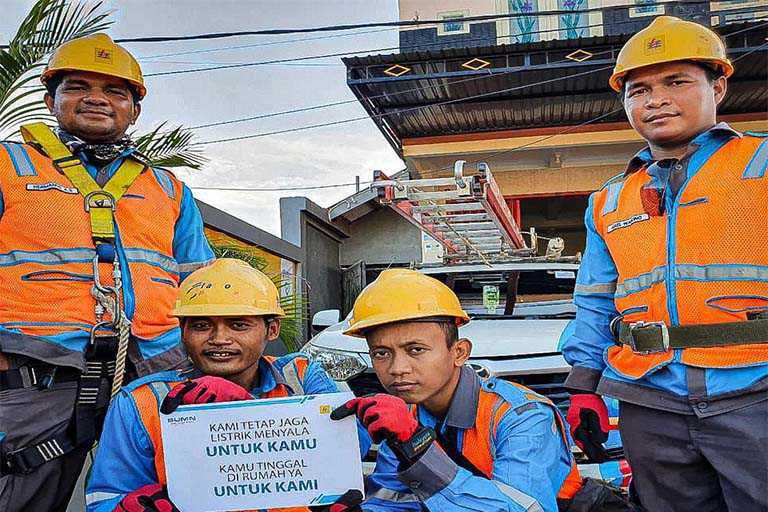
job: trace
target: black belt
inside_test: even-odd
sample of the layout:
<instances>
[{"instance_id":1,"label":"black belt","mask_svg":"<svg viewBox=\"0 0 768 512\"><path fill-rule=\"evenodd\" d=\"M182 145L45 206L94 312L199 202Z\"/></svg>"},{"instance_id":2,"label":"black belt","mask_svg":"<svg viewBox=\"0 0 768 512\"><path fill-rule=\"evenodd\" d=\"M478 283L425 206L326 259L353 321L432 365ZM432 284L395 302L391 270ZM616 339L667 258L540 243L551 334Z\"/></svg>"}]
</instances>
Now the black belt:
<instances>
[{"instance_id":1,"label":"black belt","mask_svg":"<svg viewBox=\"0 0 768 512\"><path fill-rule=\"evenodd\" d=\"M640 322L628 323L619 321L617 343L631 346L633 351L640 354L662 353L671 349L696 348L703 348L752 344L761 344L768 343L768 319L761 318L747 321L710 324L698 324L678 326L668 326L663 322Z\"/></svg>"},{"instance_id":2,"label":"black belt","mask_svg":"<svg viewBox=\"0 0 768 512\"><path fill-rule=\"evenodd\" d=\"M63 367L58 367L50 365L32 364L0 372L0 391L24 388L36 387L40 389L49 389L54 383L73 382L79 379L81 372L75 368Z\"/></svg>"}]
</instances>

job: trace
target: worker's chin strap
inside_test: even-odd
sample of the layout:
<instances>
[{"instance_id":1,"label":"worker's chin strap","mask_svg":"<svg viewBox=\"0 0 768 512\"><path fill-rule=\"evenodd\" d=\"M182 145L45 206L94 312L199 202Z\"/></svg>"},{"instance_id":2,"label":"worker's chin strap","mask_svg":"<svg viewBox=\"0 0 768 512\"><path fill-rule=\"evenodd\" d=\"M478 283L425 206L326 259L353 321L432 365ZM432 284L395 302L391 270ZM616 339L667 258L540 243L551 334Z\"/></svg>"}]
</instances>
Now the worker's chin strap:
<instances>
[{"instance_id":1,"label":"worker's chin strap","mask_svg":"<svg viewBox=\"0 0 768 512\"><path fill-rule=\"evenodd\" d=\"M87 157L91 161L98 165L108 164L120 156L127 150L136 147L136 145L129 136L124 136L116 141L109 143L88 143L77 137L59 128L53 128L56 135L73 154L83 152Z\"/></svg>"}]
</instances>

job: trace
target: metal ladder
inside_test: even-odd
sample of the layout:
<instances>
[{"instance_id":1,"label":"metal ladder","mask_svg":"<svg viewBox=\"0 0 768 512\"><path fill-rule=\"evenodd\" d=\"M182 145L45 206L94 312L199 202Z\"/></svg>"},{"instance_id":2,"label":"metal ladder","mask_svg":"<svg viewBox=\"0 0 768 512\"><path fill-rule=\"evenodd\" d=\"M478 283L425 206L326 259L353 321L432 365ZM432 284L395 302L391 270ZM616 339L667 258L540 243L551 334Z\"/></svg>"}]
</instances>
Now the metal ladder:
<instances>
[{"instance_id":1,"label":"metal ladder","mask_svg":"<svg viewBox=\"0 0 768 512\"><path fill-rule=\"evenodd\" d=\"M377 190L380 203L389 207L444 246L446 262L470 262L481 261L489 264L492 260L531 255L534 249L528 247L486 163L478 162L476 174L464 176L465 160L457 160L454 165L454 177L426 179L389 179L381 174L375 174L371 187Z\"/></svg>"}]
</instances>

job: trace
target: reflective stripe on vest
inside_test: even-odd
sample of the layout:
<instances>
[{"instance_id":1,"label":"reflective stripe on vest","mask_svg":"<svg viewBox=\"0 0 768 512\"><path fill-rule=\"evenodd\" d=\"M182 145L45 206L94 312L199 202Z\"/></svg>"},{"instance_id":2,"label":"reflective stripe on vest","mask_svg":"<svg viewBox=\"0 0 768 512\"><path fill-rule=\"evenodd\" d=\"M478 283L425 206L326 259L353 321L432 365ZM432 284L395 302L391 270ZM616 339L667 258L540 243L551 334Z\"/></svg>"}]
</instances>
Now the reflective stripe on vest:
<instances>
[{"instance_id":1,"label":"reflective stripe on vest","mask_svg":"<svg viewBox=\"0 0 768 512\"><path fill-rule=\"evenodd\" d=\"M625 311L624 322L662 321L669 325L726 323L747 320L747 313L768 308L768 252L763 249L758 234L765 230L765 220L768 216L768 180L763 178L768 161L768 142L765 138L746 136L731 139L712 155L686 183L679 193L672 210L661 216L645 216L639 191L653 179L644 168L624 178L615 209L603 207L614 199L606 188L593 196L593 218L597 230L605 241L618 272L614 301L617 311ZM723 347L682 349L680 358L683 363L710 368L737 367L768 362L768 351L760 343ZM608 348L607 359L612 369L627 378L638 379L672 361L674 352L644 355L633 353L630 346Z\"/></svg>"},{"instance_id":2,"label":"reflective stripe on vest","mask_svg":"<svg viewBox=\"0 0 768 512\"><path fill-rule=\"evenodd\" d=\"M0 317L4 322L23 324L19 329L24 334L49 337L42 345L56 349L62 344L70 351L81 345L69 343L69 332L88 330L77 326L92 326L96 321L91 293L94 250L89 215L84 211L83 199L64 175L55 168L51 159L31 146L7 142L0 150L0 179L4 208L0 221L0 298ZM131 291L134 299L126 304L126 311L132 318L132 333L140 340L154 340L178 327L178 321L168 314L176 298L181 267L174 259L173 242L176 224L181 210L182 184L166 171L158 171L165 175L176 189L175 200L169 197L152 172L141 173L128 190L130 194L142 198L118 201L115 217L120 240L118 250L124 250L127 269L123 276L126 289ZM34 174L18 175L7 147L14 147L28 156L35 170ZM160 353L177 345L178 337L167 336L149 351ZM104 284L111 284L112 270L110 264L104 263L100 270ZM56 305L55 316L50 307Z\"/></svg>"}]
</instances>

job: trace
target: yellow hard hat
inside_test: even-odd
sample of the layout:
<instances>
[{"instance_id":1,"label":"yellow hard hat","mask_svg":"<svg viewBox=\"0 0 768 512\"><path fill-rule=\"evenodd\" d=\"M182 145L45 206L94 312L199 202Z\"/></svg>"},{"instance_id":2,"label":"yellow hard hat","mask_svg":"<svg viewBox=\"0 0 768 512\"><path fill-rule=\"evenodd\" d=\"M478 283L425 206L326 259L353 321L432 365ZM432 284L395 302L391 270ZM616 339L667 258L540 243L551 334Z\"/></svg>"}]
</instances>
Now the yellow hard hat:
<instances>
[{"instance_id":1,"label":"yellow hard hat","mask_svg":"<svg viewBox=\"0 0 768 512\"><path fill-rule=\"evenodd\" d=\"M239 259L229 258L216 259L212 264L191 273L182 283L172 316L180 317L211 316L286 316L279 303L278 289L268 276Z\"/></svg>"},{"instance_id":2,"label":"yellow hard hat","mask_svg":"<svg viewBox=\"0 0 768 512\"><path fill-rule=\"evenodd\" d=\"M457 297L452 290L440 281L413 270L403 269L390 269L382 272L375 281L368 285L360 294L355 302L349 328L345 329L344 334L360 337L364 336L365 331L374 327L401 321L438 317L454 317L457 327L466 324L469 320L469 316L462 308Z\"/></svg>"},{"instance_id":3,"label":"yellow hard hat","mask_svg":"<svg viewBox=\"0 0 768 512\"><path fill-rule=\"evenodd\" d=\"M726 78L733 74L734 68L726 54L725 45L718 35L708 28L696 23L669 16L659 16L648 26L630 38L620 51L609 84L617 92L622 89L624 77L629 71L654 64L685 60L697 61L711 65L719 69Z\"/></svg>"},{"instance_id":4,"label":"yellow hard hat","mask_svg":"<svg viewBox=\"0 0 768 512\"><path fill-rule=\"evenodd\" d=\"M71 40L58 47L51 56L41 76L41 82L46 83L49 78L62 71L84 71L93 72L124 79L134 87L139 98L142 99L147 93L139 63L127 50L112 41L108 35L102 32Z\"/></svg>"}]
</instances>

